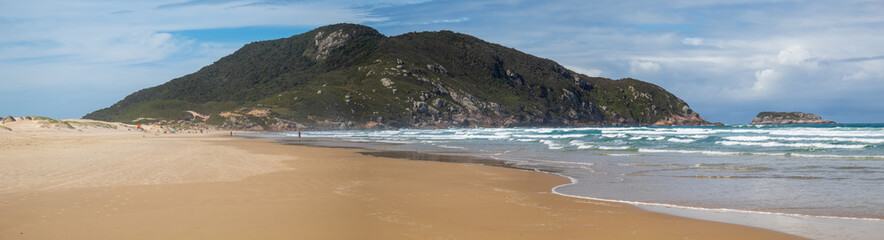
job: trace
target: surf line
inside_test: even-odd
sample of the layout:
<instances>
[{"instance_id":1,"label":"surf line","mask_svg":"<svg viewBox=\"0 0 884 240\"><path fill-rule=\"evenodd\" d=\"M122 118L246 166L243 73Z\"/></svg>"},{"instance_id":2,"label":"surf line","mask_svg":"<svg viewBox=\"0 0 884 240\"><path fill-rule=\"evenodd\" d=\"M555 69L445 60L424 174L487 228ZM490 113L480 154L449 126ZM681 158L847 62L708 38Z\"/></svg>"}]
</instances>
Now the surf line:
<instances>
[{"instance_id":1,"label":"surf line","mask_svg":"<svg viewBox=\"0 0 884 240\"><path fill-rule=\"evenodd\" d=\"M675 208L692 210L696 210L716 212L724 212L743 213L758 214L783 216L830 219L854 220L871 221L884 221L884 219L874 218L847 217L833 216L823 216L802 214L786 213L770 212L746 210L722 208L713 208L693 207L662 203L654 203L633 201L606 199L582 196L563 193L557 190L560 188L576 184L580 181L579 180L569 176L558 173L554 173L546 172L535 169L535 171L560 176L570 179L570 183L565 184L554 187L551 191L555 194L567 197L589 200L622 203L634 205L638 205L653 206Z\"/></svg>"}]
</instances>

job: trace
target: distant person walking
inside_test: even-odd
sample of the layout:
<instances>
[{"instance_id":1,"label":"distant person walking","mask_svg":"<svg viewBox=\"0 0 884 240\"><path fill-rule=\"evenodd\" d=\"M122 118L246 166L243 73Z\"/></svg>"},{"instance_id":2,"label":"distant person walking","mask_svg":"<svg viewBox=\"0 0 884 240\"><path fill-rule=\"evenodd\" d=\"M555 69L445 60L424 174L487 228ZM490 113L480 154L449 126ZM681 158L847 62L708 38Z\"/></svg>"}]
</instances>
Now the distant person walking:
<instances>
[{"instance_id":1,"label":"distant person walking","mask_svg":"<svg viewBox=\"0 0 884 240\"><path fill-rule=\"evenodd\" d=\"M301 137L301 133L302 132L298 131L298 136L299 140Z\"/></svg>"}]
</instances>

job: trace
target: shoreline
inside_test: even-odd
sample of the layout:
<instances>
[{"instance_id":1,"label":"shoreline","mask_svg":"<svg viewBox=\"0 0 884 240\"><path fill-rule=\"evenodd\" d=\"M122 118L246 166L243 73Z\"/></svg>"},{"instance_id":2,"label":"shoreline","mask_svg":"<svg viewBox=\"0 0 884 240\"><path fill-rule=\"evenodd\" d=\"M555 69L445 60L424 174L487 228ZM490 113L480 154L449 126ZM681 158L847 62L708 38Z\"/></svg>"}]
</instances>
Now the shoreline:
<instances>
[{"instance_id":1,"label":"shoreline","mask_svg":"<svg viewBox=\"0 0 884 240\"><path fill-rule=\"evenodd\" d=\"M89 172L89 179L103 179L111 174L157 171L155 163L226 161L224 169L202 172L188 172L192 165L175 165L159 171L170 174L195 174L192 182L175 182L170 179L151 183L118 181L99 186L84 185L57 189L24 188L17 192L0 194L0 235L10 239L83 238L97 239L124 238L150 239L163 238L216 238L221 239L301 237L311 239L407 239L439 237L477 239L508 239L520 237L539 239L587 237L649 239L711 238L756 239L789 239L798 237L763 229L684 218L645 211L630 205L566 198L549 192L552 187L568 183L563 177L525 170L518 170L467 163L449 163L407 160L361 155L359 150L282 145L269 141L212 135L164 136L145 138L140 135L123 134L95 140L95 136L68 136L66 142L34 142L26 149L8 149L14 153L25 153L38 160L44 155L63 154L61 162L88 164L82 168L64 169L72 175ZM201 174L239 170L241 165L274 158L282 160L286 167L263 173L254 172L237 179L205 181ZM181 151L192 148L195 158L175 154L156 159L132 159L125 148L92 155L81 149L134 144L150 150ZM101 163L104 159L138 160L110 162L101 167L87 167L89 163ZM4 155L0 160L38 164ZM213 152L212 158L198 157Z\"/></svg>"},{"instance_id":2,"label":"shoreline","mask_svg":"<svg viewBox=\"0 0 884 240\"><path fill-rule=\"evenodd\" d=\"M534 171L567 179L571 182L554 186L549 190L553 193L563 197L631 205L647 211L688 218L753 227L818 239L841 239L845 235L830 235L839 230L839 226L850 225L864 226L864 230L873 229L884 220L877 218L832 216L773 212L723 208L698 207L683 205L598 198L562 193L556 189L579 183L577 179L563 174L562 171L549 168L543 169L523 167L503 159L487 158L466 155L444 154L414 150L382 150L369 148L364 144L373 145L397 145L389 143L336 141L327 139L313 139L295 140L284 138L265 138L246 135L241 135L246 138L271 139L280 144L331 148L358 149L367 150L359 154L372 156L396 158L410 160L464 163L526 171ZM793 222L802 221L806 223L816 225L806 225L817 229L812 231L802 230L796 230L796 226L784 226L781 222ZM847 233L851 237L861 237L858 239L875 239L876 233L865 233ZM828 232L823 230L832 230Z\"/></svg>"},{"instance_id":3,"label":"shoreline","mask_svg":"<svg viewBox=\"0 0 884 240\"><path fill-rule=\"evenodd\" d=\"M562 196L582 199L602 201L621 203L639 206L661 207L668 208L676 208L681 209L727 213L727 212L752 214L773 215L782 216L815 218L826 219L849 220L880 222L884 221L884 219L875 218L855 217L830 216L820 215L812 215L792 213L771 212L748 210L724 208L717 208L699 207L673 204L663 203L634 201L624 200L608 199L575 195L558 192L556 189L562 187L577 184L578 180L572 177L563 175L556 173L544 172L546 173L556 175L570 179L571 183L560 185L553 188L551 192Z\"/></svg>"},{"instance_id":4,"label":"shoreline","mask_svg":"<svg viewBox=\"0 0 884 240\"><path fill-rule=\"evenodd\" d=\"M556 191L556 189L579 183L577 179L560 173L561 171L550 168L533 168L521 167L516 164L504 160L491 158L486 158L464 155L450 155L408 150L378 150L362 147L340 146L323 145L320 143L329 143L335 141L319 141L311 139L306 139L302 142L297 140L283 139L276 139L274 140L284 145L295 145L328 148L359 149L369 151L359 153L364 155L412 160L476 164L484 166L507 168L519 170L534 171L557 176L564 178L569 179L570 183L559 185L552 188L551 192L562 196L582 199L612 202L628 204L640 206L644 205L649 206L720 212L731 212L798 217L807 217L829 219L870 221L884 221L883 218L834 216L824 215L816 215L793 213L771 212L739 209L700 207L663 203L610 199L582 196L563 193ZM257 139L273 139L271 138L265 138L240 135L241 137Z\"/></svg>"}]
</instances>

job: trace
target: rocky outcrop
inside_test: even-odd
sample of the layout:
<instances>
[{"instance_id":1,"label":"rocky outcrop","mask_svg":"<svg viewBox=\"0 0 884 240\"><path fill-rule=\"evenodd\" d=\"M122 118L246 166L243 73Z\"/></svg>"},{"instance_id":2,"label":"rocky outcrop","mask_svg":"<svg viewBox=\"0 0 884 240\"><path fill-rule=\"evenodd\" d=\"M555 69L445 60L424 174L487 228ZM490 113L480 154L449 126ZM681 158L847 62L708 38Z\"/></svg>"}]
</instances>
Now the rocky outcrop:
<instances>
[{"instance_id":1,"label":"rocky outcrop","mask_svg":"<svg viewBox=\"0 0 884 240\"><path fill-rule=\"evenodd\" d=\"M427 64L426 67L430 70L437 73L447 76L451 76L447 70L443 66L436 64Z\"/></svg>"},{"instance_id":2,"label":"rocky outcrop","mask_svg":"<svg viewBox=\"0 0 884 240\"><path fill-rule=\"evenodd\" d=\"M342 30L338 30L331 33L327 34L321 31L316 34L314 38L315 51L315 60L321 60L325 59L328 55L330 50L341 46L347 43L347 41L351 38L349 34L345 33L344 34Z\"/></svg>"},{"instance_id":3,"label":"rocky outcrop","mask_svg":"<svg viewBox=\"0 0 884 240\"><path fill-rule=\"evenodd\" d=\"M701 118L696 112L688 114L673 114L670 116L660 120L651 125L656 126L662 126L685 125L719 125L717 124L712 124Z\"/></svg>"},{"instance_id":4,"label":"rocky outcrop","mask_svg":"<svg viewBox=\"0 0 884 240\"><path fill-rule=\"evenodd\" d=\"M835 124L836 122L829 120L822 119L820 116L811 113L795 112L761 112L749 123L753 125L757 125L788 124Z\"/></svg>"}]
</instances>

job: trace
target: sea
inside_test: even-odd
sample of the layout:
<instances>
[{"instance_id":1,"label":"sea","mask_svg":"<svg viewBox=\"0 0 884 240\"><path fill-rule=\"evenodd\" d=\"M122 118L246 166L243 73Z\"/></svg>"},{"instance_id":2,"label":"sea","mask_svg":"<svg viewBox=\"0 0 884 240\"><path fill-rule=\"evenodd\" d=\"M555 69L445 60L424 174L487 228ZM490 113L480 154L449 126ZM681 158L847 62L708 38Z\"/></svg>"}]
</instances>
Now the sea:
<instances>
[{"instance_id":1,"label":"sea","mask_svg":"<svg viewBox=\"0 0 884 240\"><path fill-rule=\"evenodd\" d=\"M816 239L884 239L884 124L828 124L824 125L745 125L652 127L490 128L446 129L422 130L415 129L379 130L304 131L301 137L319 145L353 147L385 151L406 151L443 155L464 156L498 160L519 168L545 172L569 178L572 182L550 190L563 196L628 203L652 211L694 218L760 227ZM289 141L298 140L298 132L257 134L252 136Z\"/></svg>"}]
</instances>

